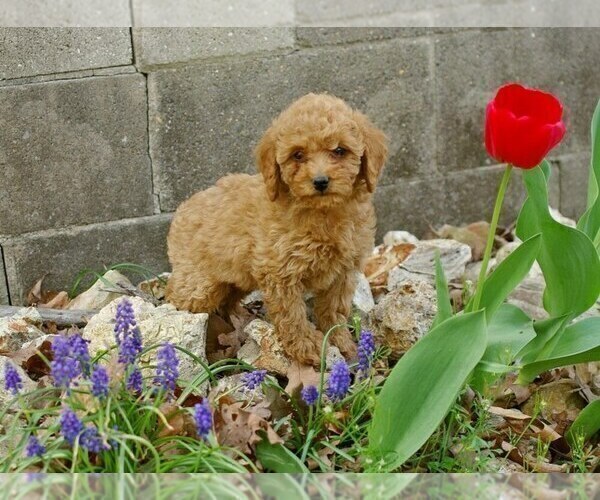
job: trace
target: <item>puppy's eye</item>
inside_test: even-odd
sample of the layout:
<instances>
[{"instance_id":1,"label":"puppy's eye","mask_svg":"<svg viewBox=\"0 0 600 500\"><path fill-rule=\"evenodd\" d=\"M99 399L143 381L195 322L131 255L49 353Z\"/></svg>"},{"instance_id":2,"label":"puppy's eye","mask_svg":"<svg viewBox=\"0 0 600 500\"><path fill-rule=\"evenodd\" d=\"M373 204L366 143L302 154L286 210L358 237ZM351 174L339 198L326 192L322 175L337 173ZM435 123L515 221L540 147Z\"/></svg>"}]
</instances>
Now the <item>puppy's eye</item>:
<instances>
[{"instance_id":1,"label":"puppy's eye","mask_svg":"<svg viewBox=\"0 0 600 500\"><path fill-rule=\"evenodd\" d=\"M293 153L293 158L298 161L299 161L303 160L304 156L304 153L301 151L297 151Z\"/></svg>"},{"instance_id":2,"label":"puppy's eye","mask_svg":"<svg viewBox=\"0 0 600 500\"><path fill-rule=\"evenodd\" d=\"M333 153L337 156L341 157L345 155L346 151L347 150L341 147L338 147L333 150Z\"/></svg>"}]
</instances>

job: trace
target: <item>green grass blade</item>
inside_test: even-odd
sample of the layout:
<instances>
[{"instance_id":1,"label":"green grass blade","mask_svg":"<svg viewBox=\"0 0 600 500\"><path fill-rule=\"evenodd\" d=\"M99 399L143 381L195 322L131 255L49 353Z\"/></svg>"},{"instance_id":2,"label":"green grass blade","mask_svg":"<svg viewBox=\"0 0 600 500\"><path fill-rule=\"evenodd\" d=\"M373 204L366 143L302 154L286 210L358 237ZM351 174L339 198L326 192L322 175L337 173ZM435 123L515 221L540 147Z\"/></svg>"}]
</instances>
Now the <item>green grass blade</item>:
<instances>
[{"instance_id":1,"label":"green grass blade","mask_svg":"<svg viewBox=\"0 0 600 500\"><path fill-rule=\"evenodd\" d=\"M588 404L581 412L571 426L566 434L566 438L572 447L575 447L577 440L582 438L584 443L585 442L600 430L600 399L597 399Z\"/></svg>"},{"instance_id":2,"label":"green grass blade","mask_svg":"<svg viewBox=\"0 0 600 500\"><path fill-rule=\"evenodd\" d=\"M370 452L377 460L384 459L389 471L397 468L418 450L435 430L446 415L464 384L484 353L487 342L485 315L482 311L452 317L433 329L413 346L400 360L391 372L377 400L369 434Z\"/></svg>"},{"instance_id":3,"label":"green grass blade","mask_svg":"<svg viewBox=\"0 0 600 500\"><path fill-rule=\"evenodd\" d=\"M433 328L451 317L453 313L447 282L438 251L437 251L435 256L436 278L437 304L437 312L431 328Z\"/></svg>"}]
</instances>

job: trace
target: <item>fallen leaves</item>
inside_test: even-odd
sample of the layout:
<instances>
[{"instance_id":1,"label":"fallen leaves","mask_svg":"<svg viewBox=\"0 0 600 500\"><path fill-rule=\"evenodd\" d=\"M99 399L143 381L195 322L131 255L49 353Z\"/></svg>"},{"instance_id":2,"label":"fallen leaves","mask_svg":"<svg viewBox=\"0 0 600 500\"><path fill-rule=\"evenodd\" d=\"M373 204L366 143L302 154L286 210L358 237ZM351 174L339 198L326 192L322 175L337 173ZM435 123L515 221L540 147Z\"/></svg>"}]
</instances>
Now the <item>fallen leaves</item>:
<instances>
[{"instance_id":1,"label":"fallen leaves","mask_svg":"<svg viewBox=\"0 0 600 500\"><path fill-rule=\"evenodd\" d=\"M406 259L416 247L408 242L389 246L381 245L375 248L374 252L369 258L364 266L363 271L369 282L374 296L385 293L389 272L395 267Z\"/></svg>"}]
</instances>

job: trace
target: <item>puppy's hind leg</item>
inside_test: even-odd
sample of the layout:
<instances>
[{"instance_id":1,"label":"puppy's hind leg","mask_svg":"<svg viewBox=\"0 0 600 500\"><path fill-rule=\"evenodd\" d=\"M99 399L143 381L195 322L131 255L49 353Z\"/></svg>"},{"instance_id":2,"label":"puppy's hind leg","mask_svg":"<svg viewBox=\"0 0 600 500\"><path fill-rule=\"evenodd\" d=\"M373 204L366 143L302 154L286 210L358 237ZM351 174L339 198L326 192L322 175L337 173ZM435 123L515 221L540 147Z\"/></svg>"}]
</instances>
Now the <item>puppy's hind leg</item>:
<instances>
[{"instance_id":1,"label":"puppy's hind leg","mask_svg":"<svg viewBox=\"0 0 600 500\"><path fill-rule=\"evenodd\" d=\"M169 280L166 291L166 295L167 301L173 304L180 310L187 310L191 312L205 312L210 313L218 310L228 297L230 289L229 285L197 272L191 273L186 273L174 271Z\"/></svg>"}]
</instances>

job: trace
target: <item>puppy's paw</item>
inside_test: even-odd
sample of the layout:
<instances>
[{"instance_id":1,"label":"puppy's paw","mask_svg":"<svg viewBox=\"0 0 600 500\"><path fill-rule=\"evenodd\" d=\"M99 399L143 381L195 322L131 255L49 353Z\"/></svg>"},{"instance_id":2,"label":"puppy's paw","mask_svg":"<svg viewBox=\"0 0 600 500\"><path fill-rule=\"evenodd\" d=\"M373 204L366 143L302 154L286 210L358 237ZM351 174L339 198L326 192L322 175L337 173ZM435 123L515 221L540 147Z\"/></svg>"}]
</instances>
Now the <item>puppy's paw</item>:
<instances>
[{"instance_id":1,"label":"puppy's paw","mask_svg":"<svg viewBox=\"0 0 600 500\"><path fill-rule=\"evenodd\" d=\"M341 329L341 328L333 331L330 338L332 343L338 348L346 360L354 360L357 356L357 347L349 330L345 328Z\"/></svg>"},{"instance_id":2,"label":"puppy's paw","mask_svg":"<svg viewBox=\"0 0 600 500\"><path fill-rule=\"evenodd\" d=\"M294 360L302 364L318 367L320 364L321 349L323 340L323 335L320 331L314 330L307 334L296 338L295 338L284 347L288 355Z\"/></svg>"}]
</instances>

